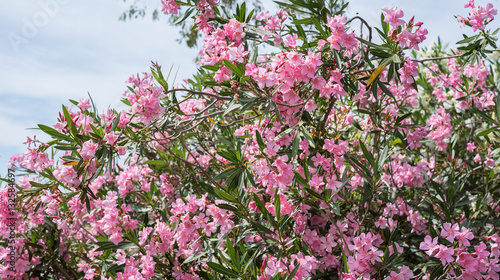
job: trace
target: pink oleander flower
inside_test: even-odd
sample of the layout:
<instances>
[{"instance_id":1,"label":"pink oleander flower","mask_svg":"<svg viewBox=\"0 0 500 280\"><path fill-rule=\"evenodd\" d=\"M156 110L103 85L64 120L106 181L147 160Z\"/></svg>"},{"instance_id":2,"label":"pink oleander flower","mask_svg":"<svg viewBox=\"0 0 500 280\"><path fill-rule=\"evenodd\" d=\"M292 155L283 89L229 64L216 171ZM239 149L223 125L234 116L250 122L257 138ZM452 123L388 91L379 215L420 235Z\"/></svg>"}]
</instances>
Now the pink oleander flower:
<instances>
[{"instance_id":1,"label":"pink oleander flower","mask_svg":"<svg viewBox=\"0 0 500 280\"><path fill-rule=\"evenodd\" d=\"M459 242L459 246L470 246L470 244L469 240L471 240L474 238L474 234L464 227L462 227L461 231L458 233L457 238Z\"/></svg>"},{"instance_id":2,"label":"pink oleander flower","mask_svg":"<svg viewBox=\"0 0 500 280\"><path fill-rule=\"evenodd\" d=\"M454 239L459 235L459 226L456 222L453 226L449 223L444 223L443 226L443 228L441 232L441 236L445 238L452 243L453 243Z\"/></svg>"},{"instance_id":3,"label":"pink oleander flower","mask_svg":"<svg viewBox=\"0 0 500 280\"><path fill-rule=\"evenodd\" d=\"M469 8L467 7L473 8L475 7L474 2L476 1L472 0L468 0L470 1L468 3L464 5L464 8Z\"/></svg>"},{"instance_id":4,"label":"pink oleander flower","mask_svg":"<svg viewBox=\"0 0 500 280\"><path fill-rule=\"evenodd\" d=\"M163 13L168 14L177 14L180 7L176 2L175 0L163 0L161 1L162 7L161 9Z\"/></svg>"},{"instance_id":5,"label":"pink oleander flower","mask_svg":"<svg viewBox=\"0 0 500 280\"><path fill-rule=\"evenodd\" d=\"M473 0L470 1L463 7L468 8L472 9L467 18L461 16L457 16L457 20L462 23L462 28L467 22L471 26L474 32L478 30L484 30L485 26L493 20L495 15L497 15L497 10L493 8L493 4L489 3L485 6L481 6L475 7Z\"/></svg>"},{"instance_id":6,"label":"pink oleander flower","mask_svg":"<svg viewBox=\"0 0 500 280\"><path fill-rule=\"evenodd\" d=\"M473 151L477 148L474 143L467 143L467 151Z\"/></svg>"},{"instance_id":7,"label":"pink oleander flower","mask_svg":"<svg viewBox=\"0 0 500 280\"><path fill-rule=\"evenodd\" d=\"M83 159L83 160L87 160L93 158L97 149L98 145L91 140L88 141L83 143L82 147L79 152Z\"/></svg>"},{"instance_id":8,"label":"pink oleander flower","mask_svg":"<svg viewBox=\"0 0 500 280\"><path fill-rule=\"evenodd\" d=\"M404 15L404 13L401 9L397 9L396 5L394 7L390 9L385 6L385 7L381 9L386 13L384 20L384 22L386 22L390 24L394 29L401 25L402 25L406 22L405 21L401 19Z\"/></svg>"},{"instance_id":9,"label":"pink oleander flower","mask_svg":"<svg viewBox=\"0 0 500 280\"><path fill-rule=\"evenodd\" d=\"M114 145L116 142L118 138L119 137L115 135L114 131L113 131L109 133L108 133L104 136L103 140L107 142L106 143L110 145Z\"/></svg>"},{"instance_id":10,"label":"pink oleander flower","mask_svg":"<svg viewBox=\"0 0 500 280\"><path fill-rule=\"evenodd\" d=\"M83 111L87 110L87 109L91 108L90 104L90 100L85 98L80 98L80 101L78 105L77 106Z\"/></svg>"},{"instance_id":11,"label":"pink oleander flower","mask_svg":"<svg viewBox=\"0 0 500 280\"><path fill-rule=\"evenodd\" d=\"M438 245L437 251L435 255L435 257L440 259L442 262L443 266L447 263L453 262L455 258L453 256L455 252L454 249L443 245Z\"/></svg>"},{"instance_id":12,"label":"pink oleander flower","mask_svg":"<svg viewBox=\"0 0 500 280\"><path fill-rule=\"evenodd\" d=\"M404 265L403 265L399 273L395 272L396 271L391 271L390 276L385 278L384 280L408 280L413 279L414 275L412 270L408 267Z\"/></svg>"},{"instance_id":13,"label":"pink oleander flower","mask_svg":"<svg viewBox=\"0 0 500 280\"><path fill-rule=\"evenodd\" d=\"M426 250L426 254L430 256L433 256L436 252L437 249L438 251L438 237L435 237L433 240L431 236L427 235L424 239L424 240L420 245L420 250Z\"/></svg>"},{"instance_id":14,"label":"pink oleander flower","mask_svg":"<svg viewBox=\"0 0 500 280\"><path fill-rule=\"evenodd\" d=\"M484 161L485 166L490 167L490 168L494 167L496 163L494 159L488 158Z\"/></svg>"}]
</instances>

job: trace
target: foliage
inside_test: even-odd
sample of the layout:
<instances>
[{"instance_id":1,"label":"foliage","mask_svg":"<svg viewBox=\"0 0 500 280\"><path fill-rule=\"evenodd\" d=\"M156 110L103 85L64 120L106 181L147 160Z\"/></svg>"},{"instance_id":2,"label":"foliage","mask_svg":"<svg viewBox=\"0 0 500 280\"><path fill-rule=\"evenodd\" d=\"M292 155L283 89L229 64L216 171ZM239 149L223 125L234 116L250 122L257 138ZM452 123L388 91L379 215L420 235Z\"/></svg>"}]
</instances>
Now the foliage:
<instances>
[{"instance_id":1,"label":"foliage","mask_svg":"<svg viewBox=\"0 0 500 280\"><path fill-rule=\"evenodd\" d=\"M345 3L333 2L331 6L316 0L277 2L283 9L274 14L250 11L244 3L238 4L230 18L216 2L184 2L162 1L165 13L181 13L181 19L195 18L196 28L205 35L199 59L200 70L183 88L173 88L159 65L153 64L150 73L132 76L123 101L129 108L120 112L111 108L100 114L90 99L71 100L72 106L63 106L55 126L38 125L53 140L46 143L28 138L28 152L10 158L12 166L17 169L18 207L16 245L11 249L19 256L13 273L7 260L10 244L3 242L1 277L40 279L335 279L497 279L500 268L500 224L499 129L500 115L497 32L486 29L496 13L491 4L479 8L469 1L470 15L457 18L477 33L460 41L456 50L445 49L441 42L419 50L427 34L422 22L404 21L401 9L384 7L379 28L368 26L362 18L345 19ZM368 35L360 36L349 28L353 21L361 21ZM2 210L2 235L8 239L7 218L9 214ZM2 209L7 209L8 189L1 191ZM377 33L380 44L371 39Z\"/></svg>"}]
</instances>

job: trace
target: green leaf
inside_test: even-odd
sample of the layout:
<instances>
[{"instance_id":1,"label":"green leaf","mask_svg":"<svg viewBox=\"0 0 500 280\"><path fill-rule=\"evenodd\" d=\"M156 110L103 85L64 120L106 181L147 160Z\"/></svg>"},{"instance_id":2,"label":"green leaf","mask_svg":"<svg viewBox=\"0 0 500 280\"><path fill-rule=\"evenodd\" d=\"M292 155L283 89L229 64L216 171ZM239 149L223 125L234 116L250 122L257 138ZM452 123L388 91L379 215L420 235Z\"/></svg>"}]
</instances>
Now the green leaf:
<instances>
[{"instance_id":1,"label":"green leaf","mask_svg":"<svg viewBox=\"0 0 500 280\"><path fill-rule=\"evenodd\" d=\"M312 22L313 20L313 18L303 18L305 19L300 19L292 21L292 24L297 25L304 24L308 24Z\"/></svg>"},{"instance_id":2,"label":"green leaf","mask_svg":"<svg viewBox=\"0 0 500 280\"><path fill-rule=\"evenodd\" d=\"M477 134L478 137L485 136L486 136L491 133L498 129L498 127L492 127L490 128L489 128L485 130L484 130Z\"/></svg>"},{"instance_id":3,"label":"green leaf","mask_svg":"<svg viewBox=\"0 0 500 280\"><path fill-rule=\"evenodd\" d=\"M259 223L254 221L250 220L250 223L259 230L267 234L271 235L275 235L275 232L271 231L270 229Z\"/></svg>"},{"instance_id":4,"label":"green leaf","mask_svg":"<svg viewBox=\"0 0 500 280\"><path fill-rule=\"evenodd\" d=\"M67 141L70 142L74 142L74 141L70 136L63 134L59 132L55 129L51 127L45 125L39 124L38 126L42 131L51 136L54 138Z\"/></svg>"},{"instance_id":5,"label":"green leaf","mask_svg":"<svg viewBox=\"0 0 500 280\"><path fill-rule=\"evenodd\" d=\"M275 200L275 205L274 203L275 208L275 212L276 218L279 222L281 215L280 210L281 206L280 197L276 189L276 193L274 198Z\"/></svg>"},{"instance_id":6,"label":"green leaf","mask_svg":"<svg viewBox=\"0 0 500 280\"><path fill-rule=\"evenodd\" d=\"M296 274L298 270L300 267L300 265L299 264L295 264L295 267L288 277L287 276L286 280L292 280Z\"/></svg>"},{"instance_id":7,"label":"green leaf","mask_svg":"<svg viewBox=\"0 0 500 280\"><path fill-rule=\"evenodd\" d=\"M231 103L231 105L227 108L223 114L223 117L227 115L229 113L238 109L242 107L242 105L238 103Z\"/></svg>"},{"instance_id":8,"label":"green leaf","mask_svg":"<svg viewBox=\"0 0 500 280\"><path fill-rule=\"evenodd\" d=\"M371 47L376 49L379 48L380 48L380 46L376 44L371 42L358 37L355 38L357 39L364 44Z\"/></svg>"},{"instance_id":9,"label":"green leaf","mask_svg":"<svg viewBox=\"0 0 500 280\"><path fill-rule=\"evenodd\" d=\"M357 160L355 158L351 157L346 154L344 156L348 162L357 166L361 168L364 172L364 177L367 179L371 178L371 173L369 169L363 164L362 164Z\"/></svg>"},{"instance_id":10,"label":"green leaf","mask_svg":"<svg viewBox=\"0 0 500 280\"><path fill-rule=\"evenodd\" d=\"M256 139L258 144L261 151L265 149L266 147L266 145L265 145L261 135L259 131L257 129L256 132Z\"/></svg>"},{"instance_id":11,"label":"green leaf","mask_svg":"<svg viewBox=\"0 0 500 280\"><path fill-rule=\"evenodd\" d=\"M378 170L377 165L373 156L371 152L368 151L363 141L359 141L360 147L363 153L363 154L370 164L374 170Z\"/></svg>"},{"instance_id":12,"label":"green leaf","mask_svg":"<svg viewBox=\"0 0 500 280\"><path fill-rule=\"evenodd\" d=\"M392 93L386 86L386 85L379 80L377 84L378 84L379 88L388 96L395 100L396 100Z\"/></svg>"},{"instance_id":13,"label":"green leaf","mask_svg":"<svg viewBox=\"0 0 500 280\"><path fill-rule=\"evenodd\" d=\"M319 199L324 200L324 197L309 187L304 187L304 191L305 189L310 195Z\"/></svg>"},{"instance_id":14,"label":"green leaf","mask_svg":"<svg viewBox=\"0 0 500 280\"><path fill-rule=\"evenodd\" d=\"M481 111L476 107L474 107L471 109L474 113L478 114L484 119L489 122L494 124L499 125L498 122L493 119L487 115L482 111Z\"/></svg>"},{"instance_id":15,"label":"green leaf","mask_svg":"<svg viewBox=\"0 0 500 280\"><path fill-rule=\"evenodd\" d=\"M456 44L460 45L465 44L467 44L479 38L479 35L474 35L476 36L467 37L457 42Z\"/></svg>"},{"instance_id":16,"label":"green leaf","mask_svg":"<svg viewBox=\"0 0 500 280\"><path fill-rule=\"evenodd\" d=\"M201 67L211 71L218 71L220 68L214 65L205 65L201 66Z\"/></svg>"},{"instance_id":17,"label":"green leaf","mask_svg":"<svg viewBox=\"0 0 500 280\"><path fill-rule=\"evenodd\" d=\"M296 134L293 141L292 148L292 153L291 157L292 159L295 158L298 152L299 147L300 143L300 138L299 133L296 133Z\"/></svg>"},{"instance_id":18,"label":"green leaf","mask_svg":"<svg viewBox=\"0 0 500 280\"><path fill-rule=\"evenodd\" d=\"M226 236L226 244L228 251L229 255L234 266L239 273L241 265L240 263L240 259L237 251L235 251L235 250L232 243L231 242L229 236Z\"/></svg>"},{"instance_id":19,"label":"green leaf","mask_svg":"<svg viewBox=\"0 0 500 280\"><path fill-rule=\"evenodd\" d=\"M257 33L265 35L273 36L275 35L271 32L263 30L260 29L249 25L245 26L245 28L249 29Z\"/></svg>"},{"instance_id":20,"label":"green leaf","mask_svg":"<svg viewBox=\"0 0 500 280\"><path fill-rule=\"evenodd\" d=\"M183 22L195 11L195 7L190 7L185 13L183 16L178 18L173 24L179 24Z\"/></svg>"},{"instance_id":21,"label":"green leaf","mask_svg":"<svg viewBox=\"0 0 500 280\"><path fill-rule=\"evenodd\" d=\"M432 280L436 279L443 274L443 266L440 262L437 266L433 267L432 273L430 275L429 279Z\"/></svg>"},{"instance_id":22,"label":"green leaf","mask_svg":"<svg viewBox=\"0 0 500 280\"><path fill-rule=\"evenodd\" d=\"M126 249L137 248L137 245L131 242L125 241L119 242L118 245L116 245L112 242L108 241L103 241L105 242L97 242L96 245L100 247L95 251L117 250L120 249Z\"/></svg>"},{"instance_id":23,"label":"green leaf","mask_svg":"<svg viewBox=\"0 0 500 280\"><path fill-rule=\"evenodd\" d=\"M117 116L116 116L111 128L110 131L114 131L118 125L120 121L121 115L121 111L120 114L119 112Z\"/></svg>"},{"instance_id":24,"label":"green leaf","mask_svg":"<svg viewBox=\"0 0 500 280\"><path fill-rule=\"evenodd\" d=\"M237 212L238 210L239 209L231 205L222 203L221 204L217 204L216 206L222 209L228 210L230 211Z\"/></svg>"},{"instance_id":25,"label":"green leaf","mask_svg":"<svg viewBox=\"0 0 500 280\"><path fill-rule=\"evenodd\" d=\"M388 155L388 146L386 145L383 150L381 154L380 153L379 158L378 165L379 169L381 169L385 163L386 159L387 161Z\"/></svg>"},{"instance_id":26,"label":"green leaf","mask_svg":"<svg viewBox=\"0 0 500 280\"><path fill-rule=\"evenodd\" d=\"M398 54L394 54L392 57L392 61L394 61L394 63L401 63L401 60Z\"/></svg>"},{"instance_id":27,"label":"green leaf","mask_svg":"<svg viewBox=\"0 0 500 280\"><path fill-rule=\"evenodd\" d=\"M214 190L216 194L220 199L230 202L236 202L236 199L234 198L230 195L224 191L218 188L214 188Z\"/></svg>"},{"instance_id":28,"label":"green leaf","mask_svg":"<svg viewBox=\"0 0 500 280\"><path fill-rule=\"evenodd\" d=\"M265 215L269 214L266 208L265 207L265 206L257 195L257 194L254 193L253 196L254 200L256 203L257 208L261 211L260 212L264 214Z\"/></svg>"},{"instance_id":29,"label":"green leaf","mask_svg":"<svg viewBox=\"0 0 500 280\"><path fill-rule=\"evenodd\" d=\"M287 135L291 134L291 132L295 129L295 125L294 127L290 127L285 130L276 136L273 140L274 141L276 141Z\"/></svg>"},{"instance_id":30,"label":"green leaf","mask_svg":"<svg viewBox=\"0 0 500 280\"><path fill-rule=\"evenodd\" d=\"M219 273L230 277L239 278L239 274L236 272L221 265L213 262L207 262L207 265L213 269L215 271Z\"/></svg>"},{"instance_id":31,"label":"green leaf","mask_svg":"<svg viewBox=\"0 0 500 280\"><path fill-rule=\"evenodd\" d=\"M168 165L167 162L166 162L162 160L149 160L145 162L146 164L153 165L164 166Z\"/></svg>"},{"instance_id":32,"label":"green leaf","mask_svg":"<svg viewBox=\"0 0 500 280\"><path fill-rule=\"evenodd\" d=\"M309 133L305 127L301 127L300 129L302 133L302 134L308 143L311 148L315 148L316 146L314 141L312 137Z\"/></svg>"},{"instance_id":33,"label":"green leaf","mask_svg":"<svg viewBox=\"0 0 500 280\"><path fill-rule=\"evenodd\" d=\"M296 171L294 171L295 177L295 178L299 184L306 188L310 187L309 186L307 181Z\"/></svg>"},{"instance_id":34,"label":"green leaf","mask_svg":"<svg viewBox=\"0 0 500 280\"><path fill-rule=\"evenodd\" d=\"M327 37L327 34L324 29L320 22L315 18L311 18L313 23L318 31L320 32L322 36Z\"/></svg>"},{"instance_id":35,"label":"green leaf","mask_svg":"<svg viewBox=\"0 0 500 280\"><path fill-rule=\"evenodd\" d=\"M226 67L230 70L236 75L240 77L242 77L244 76L244 72L235 65L229 61L224 59L223 61Z\"/></svg>"}]
</instances>

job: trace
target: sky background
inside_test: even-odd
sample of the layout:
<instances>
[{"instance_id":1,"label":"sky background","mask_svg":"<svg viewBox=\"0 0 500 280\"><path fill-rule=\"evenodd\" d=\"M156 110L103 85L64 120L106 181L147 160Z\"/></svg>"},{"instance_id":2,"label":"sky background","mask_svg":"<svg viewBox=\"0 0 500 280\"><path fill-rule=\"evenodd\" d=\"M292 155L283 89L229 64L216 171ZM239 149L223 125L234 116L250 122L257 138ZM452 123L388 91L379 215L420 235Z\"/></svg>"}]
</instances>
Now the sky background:
<instances>
[{"instance_id":1,"label":"sky background","mask_svg":"<svg viewBox=\"0 0 500 280\"><path fill-rule=\"evenodd\" d=\"M133 74L148 71L152 61L156 61L163 66L164 72L173 66L174 70L178 70L176 82L189 77L197 70L193 61L198 52L178 43L179 29L168 24L166 16L160 16L160 21L152 21L150 14L141 19L124 22L117 20L129 6L121 0L19 0L13 1L1 0L0 21L0 177L7 173L6 165L11 155L24 152L26 147L22 144L27 136L42 135L36 130L30 130L39 124L54 125L63 104L70 105L68 99L78 100L90 93L100 112L109 107L119 109L121 96L126 89L125 81ZM372 26L379 26L381 8L386 5L390 7L397 6L403 9L406 22L414 15L416 21L422 21L429 32L428 38L422 45L427 46L439 36L445 42L453 43L460 40L463 31L453 15L467 15L469 10L462 7L468 0L352 0L349 5L348 17L361 16ZM151 8L158 7L160 0L147 0ZM275 10L274 5L269 1L263 1L267 10ZM499 0L489 0L498 10ZM476 5L484 5L488 2L476 0ZM500 21L496 20L492 27L498 27ZM45 141L50 140L46 136L40 138Z\"/></svg>"}]
</instances>

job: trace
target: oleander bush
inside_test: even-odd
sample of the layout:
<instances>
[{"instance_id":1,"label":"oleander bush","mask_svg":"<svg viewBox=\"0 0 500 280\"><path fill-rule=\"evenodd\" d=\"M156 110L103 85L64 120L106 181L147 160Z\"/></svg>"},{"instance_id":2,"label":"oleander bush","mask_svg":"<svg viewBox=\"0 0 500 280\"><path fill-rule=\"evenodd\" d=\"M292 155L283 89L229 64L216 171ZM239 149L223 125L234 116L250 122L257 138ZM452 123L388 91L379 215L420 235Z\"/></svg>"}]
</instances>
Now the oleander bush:
<instances>
[{"instance_id":1,"label":"oleander bush","mask_svg":"<svg viewBox=\"0 0 500 280\"><path fill-rule=\"evenodd\" d=\"M457 27L472 28L474 35L466 36L451 50L440 42L423 47L427 32L425 24L407 16L397 7L382 9L380 26L369 26L362 17L346 18L346 4L340 1L300 0L277 2L281 9L274 13L249 11L243 1L230 14L214 0L182 1L163 0L163 13L179 13L179 22L194 20L195 29L204 34L198 60L199 72L176 88L158 64L152 63L151 72L130 76L123 102L127 109L99 112L90 99L70 100L71 104L62 107L57 124L38 127L53 139L46 143L28 137L27 152L12 157L10 163L17 175L16 239L9 243L9 188L1 189L0 232L3 237L0 249L0 278L6 279L380 279L500 279L500 149L499 52L491 22L498 13L491 4L477 7L472 0L465 5L464 16L457 16ZM14 266L9 262L11 251L17 256Z\"/></svg>"}]
</instances>

